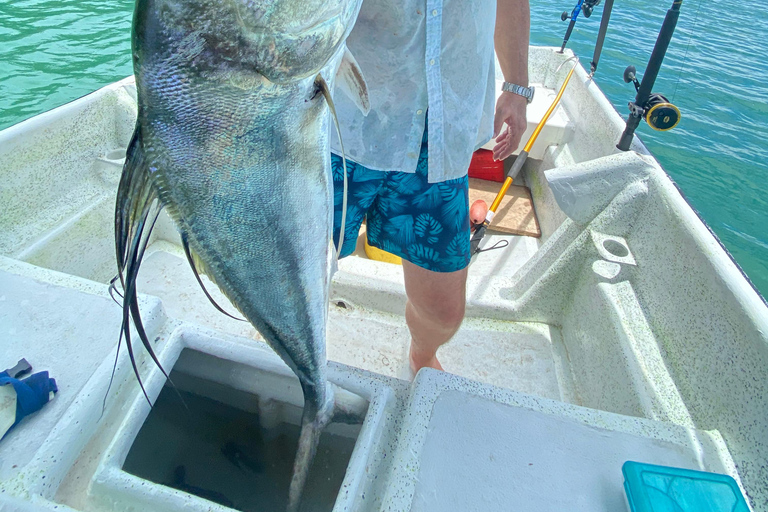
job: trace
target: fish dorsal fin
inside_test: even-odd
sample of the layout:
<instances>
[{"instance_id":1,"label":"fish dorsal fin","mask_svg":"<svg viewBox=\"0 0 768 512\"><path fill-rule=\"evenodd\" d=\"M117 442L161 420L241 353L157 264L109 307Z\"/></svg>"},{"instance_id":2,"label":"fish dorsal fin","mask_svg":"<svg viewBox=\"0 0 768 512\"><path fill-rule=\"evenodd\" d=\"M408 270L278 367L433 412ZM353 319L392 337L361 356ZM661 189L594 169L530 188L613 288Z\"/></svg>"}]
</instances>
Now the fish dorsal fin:
<instances>
[{"instance_id":1,"label":"fish dorsal fin","mask_svg":"<svg viewBox=\"0 0 768 512\"><path fill-rule=\"evenodd\" d=\"M151 406L151 401L143 385L134 355L131 337L130 320L132 320L139 338L152 359L166 378L172 383L168 374L162 366L154 352L146 332L140 315L136 285L139 271L154 226L162 207L158 198L157 191L153 185L149 164L144 154L140 130L137 126L127 149L126 158L118 188L115 213L115 236L118 277L123 289L122 298L123 317L118 348L124 338L131 363L145 397Z\"/></svg>"},{"instance_id":2,"label":"fish dorsal fin","mask_svg":"<svg viewBox=\"0 0 768 512\"><path fill-rule=\"evenodd\" d=\"M359 65L349 49L345 49L345 51L337 72L336 79L337 86L350 98L362 113L367 116L370 110L370 103L367 84L361 70Z\"/></svg>"}]
</instances>

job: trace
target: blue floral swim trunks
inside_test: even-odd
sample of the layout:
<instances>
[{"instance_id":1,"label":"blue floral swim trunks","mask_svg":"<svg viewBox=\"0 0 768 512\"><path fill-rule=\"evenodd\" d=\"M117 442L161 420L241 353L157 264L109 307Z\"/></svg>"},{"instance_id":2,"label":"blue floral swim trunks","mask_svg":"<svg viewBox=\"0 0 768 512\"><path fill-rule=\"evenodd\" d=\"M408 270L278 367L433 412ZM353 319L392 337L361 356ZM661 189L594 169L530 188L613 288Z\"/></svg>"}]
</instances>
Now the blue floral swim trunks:
<instances>
[{"instance_id":1,"label":"blue floral swim trunks","mask_svg":"<svg viewBox=\"0 0 768 512\"><path fill-rule=\"evenodd\" d=\"M420 267L437 272L453 272L465 268L470 260L470 233L467 177L430 184L427 178L428 137L425 128L416 173L372 170L347 159L348 185L347 210L342 258L354 251L359 230L363 219L367 216L367 235L369 244L396 255ZM334 188L334 242L338 246L343 198L343 162L340 156L332 154L332 165Z\"/></svg>"}]
</instances>

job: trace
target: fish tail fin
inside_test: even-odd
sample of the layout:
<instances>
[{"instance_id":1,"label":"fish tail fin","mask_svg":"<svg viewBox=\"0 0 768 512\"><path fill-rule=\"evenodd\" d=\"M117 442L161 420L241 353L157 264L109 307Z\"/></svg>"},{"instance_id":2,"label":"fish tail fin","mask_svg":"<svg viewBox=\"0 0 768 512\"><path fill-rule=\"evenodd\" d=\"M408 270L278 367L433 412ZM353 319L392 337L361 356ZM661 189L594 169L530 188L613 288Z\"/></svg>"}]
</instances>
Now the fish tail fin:
<instances>
[{"instance_id":1,"label":"fish tail fin","mask_svg":"<svg viewBox=\"0 0 768 512\"><path fill-rule=\"evenodd\" d=\"M369 402L362 397L341 387L334 386L334 408L331 423L340 423L354 425L363 423L367 414Z\"/></svg>"},{"instance_id":2,"label":"fish tail fin","mask_svg":"<svg viewBox=\"0 0 768 512\"><path fill-rule=\"evenodd\" d=\"M121 306L123 313L119 345L124 338L131 363L145 397L151 406L151 402L142 381L134 355L130 329L132 319L140 340L154 362L170 382L169 376L163 368L153 350L142 322L139 309L136 282L140 266L153 228L162 208L156 190L152 184L149 166L144 156L140 136L138 125L127 150L126 160L118 188L115 213L115 244L118 269L118 277L123 289ZM109 382L111 387L114 372Z\"/></svg>"},{"instance_id":3,"label":"fish tail fin","mask_svg":"<svg viewBox=\"0 0 768 512\"><path fill-rule=\"evenodd\" d=\"M325 391L322 396L314 397L307 397L305 392L305 403L299 440L289 492L287 512L298 512L302 495L323 429L331 422L334 410L334 393L330 383L326 383Z\"/></svg>"},{"instance_id":4,"label":"fish tail fin","mask_svg":"<svg viewBox=\"0 0 768 512\"><path fill-rule=\"evenodd\" d=\"M351 424L360 424L364 421L368 407L368 402L360 396L328 383L324 395L319 401L309 396L305 403L297 452L294 464L293 473L289 491L288 512L297 512L301 502L301 498L323 429L331 422ZM322 404L318 409L317 403Z\"/></svg>"}]
</instances>

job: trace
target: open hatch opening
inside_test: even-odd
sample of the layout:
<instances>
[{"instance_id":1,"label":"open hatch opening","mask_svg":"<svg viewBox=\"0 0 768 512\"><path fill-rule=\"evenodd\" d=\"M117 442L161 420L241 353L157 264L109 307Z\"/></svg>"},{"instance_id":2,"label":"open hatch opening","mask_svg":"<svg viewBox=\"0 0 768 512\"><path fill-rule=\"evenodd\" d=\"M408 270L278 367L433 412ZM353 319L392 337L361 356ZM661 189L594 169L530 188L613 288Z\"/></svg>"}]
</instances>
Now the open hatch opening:
<instances>
[{"instance_id":1,"label":"open hatch opening","mask_svg":"<svg viewBox=\"0 0 768 512\"><path fill-rule=\"evenodd\" d=\"M185 348L170 375L187 405L186 410L169 383L163 388L134 442L123 465L124 470L136 476L242 511L281 511L286 509L288 492L298 440L302 408L296 405L295 386L291 379ZM328 511L332 510L362 425L332 424L323 432L303 496L301 511ZM251 386L262 387L257 394L221 383L251 373ZM281 393L287 397L280 401Z\"/></svg>"}]
</instances>

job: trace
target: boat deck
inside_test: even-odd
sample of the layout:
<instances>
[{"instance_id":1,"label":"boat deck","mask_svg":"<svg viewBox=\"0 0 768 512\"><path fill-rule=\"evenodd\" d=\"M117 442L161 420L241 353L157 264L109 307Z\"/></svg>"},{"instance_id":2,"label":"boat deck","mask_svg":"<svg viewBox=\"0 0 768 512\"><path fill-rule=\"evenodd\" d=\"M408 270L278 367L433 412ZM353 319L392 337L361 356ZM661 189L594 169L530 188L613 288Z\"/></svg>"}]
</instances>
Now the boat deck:
<instances>
[{"instance_id":1,"label":"boat deck","mask_svg":"<svg viewBox=\"0 0 768 512\"><path fill-rule=\"evenodd\" d=\"M469 317L451 342L441 349L441 361L448 372L484 383L557 400L573 397L572 383L559 330L544 324L513 322ZM353 304L337 298L330 307L327 347L327 353L330 360L384 375L408 380L412 379L407 361L409 336L403 315L384 312ZM160 242L147 257L141 269L138 285L142 292L159 298L169 316L227 333L261 339L257 331L249 324L226 317L208 303L179 247ZM237 311L207 278L207 289L224 309L237 315ZM397 267L393 266L392 277L402 279ZM386 263L374 263L378 266L391 266Z\"/></svg>"},{"instance_id":2,"label":"boat deck","mask_svg":"<svg viewBox=\"0 0 768 512\"><path fill-rule=\"evenodd\" d=\"M516 181L530 187L542 238L492 234L485 246L506 238L507 249L479 254L471 264L467 286L467 317L456 337L439 351L446 372L423 371L411 382L407 363L408 332L403 318L405 295L400 267L355 255L341 260L332 285L327 347L330 380L369 403L335 510L433 510L438 505L420 485L440 485L447 498L454 489L475 502L491 497L490 509L500 509L513 498L499 490L526 494L531 509L556 509L555 495L571 510L614 510L622 503L621 458L727 473L736 478L755 510L768 510L768 309L638 139L627 154L614 149L623 121L579 66L555 115L556 121ZM123 470L123 464L149 412L124 352L119 356L115 384L103 409L122 317L106 286L115 273L113 225L114 195L136 114L135 87L128 79L0 133L0 331L10 343L0 341L0 361L12 364L23 357L58 380L60 391L55 400L0 441L0 509L8 499L20 510L53 510L64 505L83 512L150 510L173 512L229 509L183 492L147 482ZM142 314L163 366L216 383L209 397L237 408L254 406L268 418L269 400L300 407L301 395L294 376L248 324L225 317L207 301L190 271L171 220L161 215L138 278ZM531 49L530 77L541 84L545 104L568 69L556 71L565 57L550 49ZM158 397L166 381L140 349L139 366L151 397ZM212 284L207 288L227 310L236 313ZM533 485L554 474L563 476L546 489ZM592 490L585 502L575 500L581 487ZM471 489L450 478L453 474L475 483ZM452 439L462 450L440 451ZM529 124L536 124L537 107L529 110ZM503 487L514 481L527 482L525 488ZM604 457L584 458L605 449Z\"/></svg>"},{"instance_id":3,"label":"boat deck","mask_svg":"<svg viewBox=\"0 0 768 512\"><path fill-rule=\"evenodd\" d=\"M470 378L425 369L411 382L381 374L399 372L404 358L406 328L395 315L337 306L331 313L328 353L340 352L355 365L330 363L330 380L364 398L369 406L362 429L351 432L333 424L328 432L357 440L334 510L444 510L448 503L483 503L492 489L495 505L516 498L536 509L544 502L578 511L613 510L623 502L620 464L629 460L734 473L735 469L720 434L566 404L565 395L570 391L564 354L557 355L558 332L542 324L469 319L443 357L446 367L456 363ZM8 305L0 322L12 317L31 345L0 351L0 357L14 357L22 352L61 381L59 396L39 414L30 417L0 445L0 478L11 497L0 502L26 510L54 510L62 505L82 511L147 509L226 512L226 504L254 498L229 484L245 477L236 469L229 480L197 466L223 465L221 471L234 471L219 455L237 432L231 422L219 428L204 416L195 430L209 432L201 439L181 433L184 422L149 422L150 411L124 356L119 360L113 391L106 393L121 316L103 285L3 259L0 281ZM148 331L163 366L175 371L179 390L196 395L195 412L200 412L200 399L242 411L257 411L265 433L265 421L296 424L302 398L296 379L273 352L248 336L226 334L227 328L242 329L238 322L212 329L184 320L184 300L173 302L147 296L141 301ZM192 273L161 274L162 269L187 268L167 251L155 251L143 279L179 279L197 293ZM168 383L142 350L137 359L149 395L155 399ZM74 334L90 349L73 358L63 357ZM182 486L168 482L167 472L191 464ZM151 435L163 437L134 449L134 442ZM304 511L328 510L310 499ZM26 492L38 497L31 503L15 498ZM348 340L371 340L367 347Z\"/></svg>"}]
</instances>

